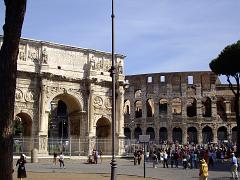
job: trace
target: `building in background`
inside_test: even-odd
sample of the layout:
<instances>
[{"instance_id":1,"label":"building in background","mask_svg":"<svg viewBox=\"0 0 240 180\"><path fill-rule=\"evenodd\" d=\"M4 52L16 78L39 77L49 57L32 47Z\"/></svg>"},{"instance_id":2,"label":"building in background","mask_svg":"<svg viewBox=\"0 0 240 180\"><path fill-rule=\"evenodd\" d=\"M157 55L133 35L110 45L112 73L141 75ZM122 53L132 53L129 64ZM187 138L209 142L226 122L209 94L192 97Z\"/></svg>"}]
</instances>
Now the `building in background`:
<instances>
[{"instance_id":1,"label":"building in background","mask_svg":"<svg viewBox=\"0 0 240 180\"><path fill-rule=\"evenodd\" d=\"M173 143L177 142L181 144L185 144L189 143L200 144L227 142L236 142L236 136L237 132L234 108L234 96L233 94L227 85L220 84L218 77L211 72L205 71L201 72L179 72L165 73L147 74L127 76L125 78L129 85L129 88L125 90L124 113L125 124L124 133L127 139L137 141L140 135L150 135L150 140L155 144L163 144L168 142Z\"/></svg>"}]
</instances>

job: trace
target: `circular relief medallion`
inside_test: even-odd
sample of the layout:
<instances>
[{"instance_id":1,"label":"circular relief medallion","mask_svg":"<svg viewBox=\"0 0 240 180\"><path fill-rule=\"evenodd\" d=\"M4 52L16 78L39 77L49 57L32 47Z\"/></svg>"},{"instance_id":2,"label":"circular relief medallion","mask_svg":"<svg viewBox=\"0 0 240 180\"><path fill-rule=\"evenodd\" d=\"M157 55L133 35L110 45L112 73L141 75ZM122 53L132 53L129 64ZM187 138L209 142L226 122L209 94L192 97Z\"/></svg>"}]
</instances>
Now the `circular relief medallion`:
<instances>
[{"instance_id":1,"label":"circular relief medallion","mask_svg":"<svg viewBox=\"0 0 240 180\"><path fill-rule=\"evenodd\" d=\"M112 106L112 101L111 103L112 99L110 98L106 98L105 100L105 104L104 102L106 108L110 109Z\"/></svg>"},{"instance_id":2,"label":"circular relief medallion","mask_svg":"<svg viewBox=\"0 0 240 180\"><path fill-rule=\"evenodd\" d=\"M16 88L15 96L16 100L21 100L23 98L23 94L21 90L17 89Z\"/></svg>"},{"instance_id":3,"label":"circular relief medallion","mask_svg":"<svg viewBox=\"0 0 240 180\"><path fill-rule=\"evenodd\" d=\"M25 94L25 100L28 102L32 102L33 100L33 92L29 91L28 90Z\"/></svg>"},{"instance_id":4,"label":"circular relief medallion","mask_svg":"<svg viewBox=\"0 0 240 180\"><path fill-rule=\"evenodd\" d=\"M101 107L103 104L103 99L99 96L97 96L95 97L93 102L95 107Z\"/></svg>"}]
</instances>

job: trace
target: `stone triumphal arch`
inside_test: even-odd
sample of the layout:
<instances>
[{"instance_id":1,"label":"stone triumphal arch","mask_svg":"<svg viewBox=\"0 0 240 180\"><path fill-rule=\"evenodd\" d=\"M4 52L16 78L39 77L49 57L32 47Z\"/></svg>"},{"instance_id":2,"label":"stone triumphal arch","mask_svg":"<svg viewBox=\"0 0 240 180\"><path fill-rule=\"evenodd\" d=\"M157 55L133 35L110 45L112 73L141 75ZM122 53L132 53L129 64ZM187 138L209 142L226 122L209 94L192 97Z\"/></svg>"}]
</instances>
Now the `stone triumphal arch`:
<instances>
[{"instance_id":1,"label":"stone triumphal arch","mask_svg":"<svg viewBox=\"0 0 240 180\"><path fill-rule=\"evenodd\" d=\"M88 155L94 149L102 150L106 154L111 153L110 149L111 145L111 133L110 129L112 124L111 115L111 79L109 71L111 67L111 54L99 51L68 46L47 42L25 39L21 39L19 48L18 67L15 102L15 137L24 138L28 140L28 146L24 146L23 152L29 152L34 148L38 149L39 153L44 155L49 154L51 142L55 139L61 139L56 143L63 143L63 139L67 140L67 144L72 143L71 147L71 151L79 154ZM125 56L121 55L116 55L117 100L116 111L117 116L116 129L116 140L117 154L123 154L124 126L123 108L124 95L123 82L124 84L123 65ZM2 43L2 37L0 37L0 46Z\"/></svg>"}]
</instances>

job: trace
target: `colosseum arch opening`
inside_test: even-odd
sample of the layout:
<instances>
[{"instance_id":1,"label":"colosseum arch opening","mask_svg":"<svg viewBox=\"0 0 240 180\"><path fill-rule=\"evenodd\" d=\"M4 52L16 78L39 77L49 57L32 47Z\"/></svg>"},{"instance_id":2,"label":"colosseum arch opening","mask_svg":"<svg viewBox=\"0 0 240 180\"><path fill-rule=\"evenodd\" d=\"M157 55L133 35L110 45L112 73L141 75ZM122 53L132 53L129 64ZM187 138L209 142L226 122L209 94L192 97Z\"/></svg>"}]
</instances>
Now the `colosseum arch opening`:
<instances>
[{"instance_id":1,"label":"colosseum arch opening","mask_svg":"<svg viewBox=\"0 0 240 180\"><path fill-rule=\"evenodd\" d=\"M182 129L178 127L174 127L176 128L173 128L172 134L173 138L173 142L177 143L175 142L177 142L181 144L182 144Z\"/></svg>"},{"instance_id":2,"label":"colosseum arch opening","mask_svg":"<svg viewBox=\"0 0 240 180\"><path fill-rule=\"evenodd\" d=\"M225 103L225 99L222 97L218 97L217 100L217 113L220 117L222 120L226 121L227 119L226 108Z\"/></svg>"},{"instance_id":3,"label":"colosseum arch opening","mask_svg":"<svg viewBox=\"0 0 240 180\"><path fill-rule=\"evenodd\" d=\"M159 104L159 113L162 114L167 114L168 107L167 103L168 103L167 99L160 99Z\"/></svg>"},{"instance_id":4,"label":"colosseum arch opening","mask_svg":"<svg viewBox=\"0 0 240 180\"><path fill-rule=\"evenodd\" d=\"M148 127L146 131L146 135L150 135L150 141L154 141L155 139L155 132L153 127Z\"/></svg>"},{"instance_id":5,"label":"colosseum arch opening","mask_svg":"<svg viewBox=\"0 0 240 180\"><path fill-rule=\"evenodd\" d=\"M168 135L167 128L165 127L161 127L159 131L159 143L161 144L165 143L168 139Z\"/></svg>"},{"instance_id":6,"label":"colosseum arch opening","mask_svg":"<svg viewBox=\"0 0 240 180\"><path fill-rule=\"evenodd\" d=\"M190 127L187 129L188 137L188 141L191 145L192 143L196 144L198 143L197 140L197 129L194 127Z\"/></svg>"},{"instance_id":7,"label":"colosseum arch opening","mask_svg":"<svg viewBox=\"0 0 240 180\"><path fill-rule=\"evenodd\" d=\"M228 140L227 133L227 128L223 126L222 126L220 127L219 127L217 131L217 135L218 141L223 142L224 140Z\"/></svg>"},{"instance_id":8,"label":"colosseum arch opening","mask_svg":"<svg viewBox=\"0 0 240 180\"><path fill-rule=\"evenodd\" d=\"M139 135L142 135L142 129L140 127L136 127L138 128L135 128L134 134L134 138L138 140L139 139Z\"/></svg>"},{"instance_id":9,"label":"colosseum arch opening","mask_svg":"<svg viewBox=\"0 0 240 180\"><path fill-rule=\"evenodd\" d=\"M124 135L126 139L131 139L131 129L127 127L125 127L124 130Z\"/></svg>"},{"instance_id":10,"label":"colosseum arch opening","mask_svg":"<svg viewBox=\"0 0 240 180\"><path fill-rule=\"evenodd\" d=\"M232 128L232 143L236 143L237 141L237 126L236 126Z\"/></svg>"},{"instance_id":11,"label":"colosseum arch opening","mask_svg":"<svg viewBox=\"0 0 240 180\"><path fill-rule=\"evenodd\" d=\"M172 101L172 111L173 115L180 115L182 112L182 108L181 99L179 98L174 98Z\"/></svg>"},{"instance_id":12,"label":"colosseum arch opening","mask_svg":"<svg viewBox=\"0 0 240 180\"><path fill-rule=\"evenodd\" d=\"M204 97L202 100L202 109L203 117L211 117L212 115L212 103L211 98L207 97Z\"/></svg>"},{"instance_id":13,"label":"colosseum arch opening","mask_svg":"<svg viewBox=\"0 0 240 180\"><path fill-rule=\"evenodd\" d=\"M207 144L213 141L213 135L212 128L208 126L204 127L202 130L202 134L203 144Z\"/></svg>"},{"instance_id":14,"label":"colosseum arch opening","mask_svg":"<svg viewBox=\"0 0 240 180\"><path fill-rule=\"evenodd\" d=\"M187 116L190 117L195 117L197 114L196 99L194 98L189 98L187 101Z\"/></svg>"},{"instance_id":15,"label":"colosseum arch opening","mask_svg":"<svg viewBox=\"0 0 240 180\"><path fill-rule=\"evenodd\" d=\"M135 102L135 117L138 118L142 117L142 101L139 100Z\"/></svg>"},{"instance_id":16,"label":"colosseum arch opening","mask_svg":"<svg viewBox=\"0 0 240 180\"><path fill-rule=\"evenodd\" d=\"M147 117L153 117L154 115L154 103L153 99L148 99L146 103L147 113Z\"/></svg>"},{"instance_id":17,"label":"colosseum arch opening","mask_svg":"<svg viewBox=\"0 0 240 180\"><path fill-rule=\"evenodd\" d=\"M130 116L130 111L131 113L130 108L130 100L125 100L124 105L124 116Z\"/></svg>"}]
</instances>

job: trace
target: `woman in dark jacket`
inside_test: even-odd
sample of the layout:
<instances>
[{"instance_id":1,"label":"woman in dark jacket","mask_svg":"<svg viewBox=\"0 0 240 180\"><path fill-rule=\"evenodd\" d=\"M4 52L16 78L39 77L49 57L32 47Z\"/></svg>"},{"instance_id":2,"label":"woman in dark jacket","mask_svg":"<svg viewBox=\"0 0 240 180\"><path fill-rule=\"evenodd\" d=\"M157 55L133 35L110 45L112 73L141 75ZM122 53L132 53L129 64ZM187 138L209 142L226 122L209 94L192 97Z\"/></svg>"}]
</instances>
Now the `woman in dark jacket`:
<instances>
[{"instance_id":1,"label":"woman in dark jacket","mask_svg":"<svg viewBox=\"0 0 240 180\"><path fill-rule=\"evenodd\" d=\"M26 172L25 165L26 161L23 155L21 155L16 164L16 166L18 166L17 178L21 178L19 179L22 180L22 178L26 178L27 177Z\"/></svg>"}]
</instances>

